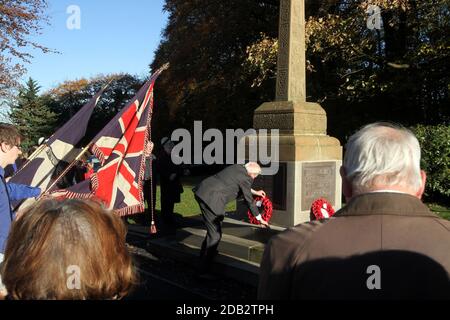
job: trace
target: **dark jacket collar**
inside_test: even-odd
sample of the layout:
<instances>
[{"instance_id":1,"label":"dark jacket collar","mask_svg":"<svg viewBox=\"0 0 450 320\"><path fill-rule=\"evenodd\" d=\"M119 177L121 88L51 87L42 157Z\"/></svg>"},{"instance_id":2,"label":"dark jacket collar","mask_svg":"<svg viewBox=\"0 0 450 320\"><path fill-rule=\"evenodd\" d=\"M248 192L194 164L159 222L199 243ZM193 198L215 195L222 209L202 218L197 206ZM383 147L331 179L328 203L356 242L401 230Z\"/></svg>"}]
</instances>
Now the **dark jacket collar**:
<instances>
[{"instance_id":1,"label":"dark jacket collar","mask_svg":"<svg viewBox=\"0 0 450 320\"><path fill-rule=\"evenodd\" d=\"M344 207L336 213L336 216L349 216L372 215L390 215L425 216L437 218L439 217L432 213L425 204L423 204L421 200L411 195L398 193L381 192L379 193L370 193L357 196L351 199L351 201Z\"/></svg>"}]
</instances>

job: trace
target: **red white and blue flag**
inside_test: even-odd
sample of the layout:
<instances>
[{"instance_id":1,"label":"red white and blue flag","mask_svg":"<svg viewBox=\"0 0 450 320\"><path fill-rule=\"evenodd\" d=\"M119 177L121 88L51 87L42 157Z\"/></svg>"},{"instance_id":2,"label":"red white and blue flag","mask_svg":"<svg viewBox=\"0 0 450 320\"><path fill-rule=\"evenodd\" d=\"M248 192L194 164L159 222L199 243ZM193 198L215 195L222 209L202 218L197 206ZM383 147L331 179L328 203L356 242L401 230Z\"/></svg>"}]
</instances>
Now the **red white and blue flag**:
<instances>
[{"instance_id":1,"label":"red white and blue flag","mask_svg":"<svg viewBox=\"0 0 450 320\"><path fill-rule=\"evenodd\" d=\"M153 107L153 89L156 80L167 65L155 72L129 103L92 141L91 152L100 160L102 167L91 178L68 189L66 197L71 198L95 198L100 200L110 209L114 209L116 213L123 216L145 211L142 188L145 166L144 148L151 148L150 136L151 130L151 119Z\"/></svg>"}]
</instances>

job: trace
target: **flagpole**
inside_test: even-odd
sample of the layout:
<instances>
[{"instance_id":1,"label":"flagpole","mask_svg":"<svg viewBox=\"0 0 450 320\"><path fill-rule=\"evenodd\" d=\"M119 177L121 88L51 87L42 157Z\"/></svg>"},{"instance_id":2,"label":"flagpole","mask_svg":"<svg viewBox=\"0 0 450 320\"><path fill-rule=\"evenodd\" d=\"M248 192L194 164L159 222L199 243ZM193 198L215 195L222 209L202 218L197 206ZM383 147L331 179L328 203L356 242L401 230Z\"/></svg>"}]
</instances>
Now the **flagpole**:
<instances>
[{"instance_id":1,"label":"flagpole","mask_svg":"<svg viewBox=\"0 0 450 320\"><path fill-rule=\"evenodd\" d=\"M38 200L42 198L42 196L46 195L50 189L51 190L69 171L70 171L81 158L90 148L92 144L92 142L88 144L78 155L69 165L54 181L37 199Z\"/></svg>"},{"instance_id":2,"label":"flagpole","mask_svg":"<svg viewBox=\"0 0 450 320\"><path fill-rule=\"evenodd\" d=\"M34 160L38 155L41 151L43 151L44 148L48 146L46 145L48 144L44 143L38 147L31 155L27 158L28 162Z\"/></svg>"}]
</instances>

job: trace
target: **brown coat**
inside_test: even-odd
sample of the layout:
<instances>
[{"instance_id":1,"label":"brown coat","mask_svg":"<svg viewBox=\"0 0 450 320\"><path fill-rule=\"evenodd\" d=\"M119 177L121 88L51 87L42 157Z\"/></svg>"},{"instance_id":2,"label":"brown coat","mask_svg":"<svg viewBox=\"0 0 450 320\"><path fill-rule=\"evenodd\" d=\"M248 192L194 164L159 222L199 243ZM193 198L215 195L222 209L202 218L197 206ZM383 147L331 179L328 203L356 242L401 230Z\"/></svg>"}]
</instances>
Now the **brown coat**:
<instances>
[{"instance_id":1,"label":"brown coat","mask_svg":"<svg viewBox=\"0 0 450 320\"><path fill-rule=\"evenodd\" d=\"M371 193L354 198L331 219L302 224L287 230L272 238L266 247L261 265L258 295L259 299L335 299L436 298L450 298L450 221L445 220L432 213L420 200L410 195L391 193ZM367 269L373 265L380 267L380 289L369 290L367 283L374 284L373 271Z\"/></svg>"}]
</instances>

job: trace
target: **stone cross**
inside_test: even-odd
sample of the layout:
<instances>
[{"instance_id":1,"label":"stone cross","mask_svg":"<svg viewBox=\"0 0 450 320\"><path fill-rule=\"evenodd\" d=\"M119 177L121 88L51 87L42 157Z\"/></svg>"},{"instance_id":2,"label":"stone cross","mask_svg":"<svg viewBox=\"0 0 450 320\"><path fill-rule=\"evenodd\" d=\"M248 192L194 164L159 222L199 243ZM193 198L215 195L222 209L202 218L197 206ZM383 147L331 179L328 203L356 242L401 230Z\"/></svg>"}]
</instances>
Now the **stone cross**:
<instances>
[{"instance_id":1,"label":"stone cross","mask_svg":"<svg viewBox=\"0 0 450 320\"><path fill-rule=\"evenodd\" d=\"M279 172L273 176L260 176L253 187L265 190L272 200L274 207L272 223L279 226L290 227L309 220L311 203L318 198L323 197L330 201L336 210L341 207L341 183L339 175L339 169L342 163L342 148L338 140L327 135L327 119L325 110L318 103L306 102L306 54L305 31L305 0L280 0L279 45L276 96L276 101L263 103L255 112L253 125L254 129L277 129L279 133ZM238 209L242 207L243 213L247 210L244 205L238 205ZM263 139L265 135L258 135L255 139ZM247 145L251 145L248 138Z\"/></svg>"},{"instance_id":2,"label":"stone cross","mask_svg":"<svg viewBox=\"0 0 450 320\"><path fill-rule=\"evenodd\" d=\"M305 40L305 0L281 0L280 7L279 36L279 47L277 69L276 101L306 102L306 72L305 53L306 49Z\"/></svg>"}]
</instances>

